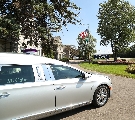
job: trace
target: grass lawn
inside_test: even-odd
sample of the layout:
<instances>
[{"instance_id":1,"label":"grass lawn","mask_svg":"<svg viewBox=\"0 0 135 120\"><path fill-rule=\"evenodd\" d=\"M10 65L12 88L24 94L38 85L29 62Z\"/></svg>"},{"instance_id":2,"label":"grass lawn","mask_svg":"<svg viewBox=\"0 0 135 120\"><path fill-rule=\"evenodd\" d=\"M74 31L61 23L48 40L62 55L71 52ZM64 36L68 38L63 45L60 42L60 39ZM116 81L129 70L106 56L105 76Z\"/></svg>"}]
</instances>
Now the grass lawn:
<instances>
[{"instance_id":1,"label":"grass lawn","mask_svg":"<svg viewBox=\"0 0 135 120\"><path fill-rule=\"evenodd\" d=\"M132 74L125 71L128 66L129 65L101 65L95 64L83 63L78 64L83 68L94 71L101 72L102 73L106 73L118 75L130 78L134 78L135 80L135 74Z\"/></svg>"}]
</instances>

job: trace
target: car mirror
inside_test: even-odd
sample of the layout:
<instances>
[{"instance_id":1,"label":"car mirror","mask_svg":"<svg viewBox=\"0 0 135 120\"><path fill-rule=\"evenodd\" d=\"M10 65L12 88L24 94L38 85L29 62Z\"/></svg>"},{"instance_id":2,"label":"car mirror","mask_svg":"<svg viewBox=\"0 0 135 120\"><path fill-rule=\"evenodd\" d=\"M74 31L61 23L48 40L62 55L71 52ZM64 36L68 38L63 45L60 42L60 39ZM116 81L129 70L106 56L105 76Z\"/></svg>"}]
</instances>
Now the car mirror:
<instances>
[{"instance_id":1,"label":"car mirror","mask_svg":"<svg viewBox=\"0 0 135 120\"><path fill-rule=\"evenodd\" d=\"M82 79L87 79L89 76L87 73L82 73Z\"/></svg>"},{"instance_id":2,"label":"car mirror","mask_svg":"<svg viewBox=\"0 0 135 120\"><path fill-rule=\"evenodd\" d=\"M89 74L85 73L85 79L89 78Z\"/></svg>"}]
</instances>

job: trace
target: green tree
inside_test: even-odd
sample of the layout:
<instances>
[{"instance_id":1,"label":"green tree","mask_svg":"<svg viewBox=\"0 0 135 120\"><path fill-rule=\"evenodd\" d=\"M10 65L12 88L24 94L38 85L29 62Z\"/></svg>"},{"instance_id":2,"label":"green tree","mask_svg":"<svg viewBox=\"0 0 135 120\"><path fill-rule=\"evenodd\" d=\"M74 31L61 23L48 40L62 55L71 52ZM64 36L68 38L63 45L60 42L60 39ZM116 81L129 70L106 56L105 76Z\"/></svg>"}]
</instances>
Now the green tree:
<instances>
[{"instance_id":1,"label":"green tree","mask_svg":"<svg viewBox=\"0 0 135 120\"><path fill-rule=\"evenodd\" d=\"M31 44L33 44L37 46L40 40L42 44L46 44L50 45L50 36L52 36L51 32L57 32L61 30L62 26L67 26L68 22L70 24L75 24L78 22L80 22L77 17L79 13L80 12L76 11L81 9L78 7L73 3L69 0L4 0L0 1L0 17L3 17L4 21L7 17L9 21L10 20L13 20L11 24L11 27L17 26L19 25L20 27L17 32L17 41L19 37L19 32L24 35L26 39L30 39L30 40L27 44L33 45ZM9 38L7 37L9 34L8 29L11 29L7 27L5 22L4 25L4 27L0 28L2 36L5 36L4 40L5 39L6 40ZM17 30L14 27L15 31ZM15 34L10 34L13 35Z\"/></svg>"},{"instance_id":2,"label":"green tree","mask_svg":"<svg viewBox=\"0 0 135 120\"><path fill-rule=\"evenodd\" d=\"M97 32L101 37L101 42L100 40L101 45L105 46L109 44L111 44L112 50L114 57L114 61L118 60L117 59L117 55L119 50L123 48L126 48L130 43L134 41L135 31L135 7L131 5L128 1L120 0L107 0L109 1L100 4L99 13L98 11L98 16L97 16L99 20Z\"/></svg>"},{"instance_id":3,"label":"green tree","mask_svg":"<svg viewBox=\"0 0 135 120\"><path fill-rule=\"evenodd\" d=\"M95 48L96 44L95 46L96 40L89 32L88 35L88 36L84 38L84 39L79 36L78 36L77 40L79 47L78 45L78 49L80 52L80 56L83 56L85 60L86 59L89 59L89 64L91 60L92 62L93 58L93 54L96 52Z\"/></svg>"},{"instance_id":4,"label":"green tree","mask_svg":"<svg viewBox=\"0 0 135 120\"><path fill-rule=\"evenodd\" d=\"M42 52L45 56L50 58L54 58L53 50L54 50L53 46L54 48L53 37L49 37L49 38L41 43L42 51Z\"/></svg>"},{"instance_id":5,"label":"green tree","mask_svg":"<svg viewBox=\"0 0 135 120\"><path fill-rule=\"evenodd\" d=\"M70 50L70 55L71 53L70 57L73 59L74 56L78 57L79 53L78 49L74 46L72 46Z\"/></svg>"},{"instance_id":6,"label":"green tree","mask_svg":"<svg viewBox=\"0 0 135 120\"><path fill-rule=\"evenodd\" d=\"M135 58L135 45L133 45L124 49L122 49L118 52L118 56L122 58L122 57L125 58Z\"/></svg>"},{"instance_id":7,"label":"green tree","mask_svg":"<svg viewBox=\"0 0 135 120\"><path fill-rule=\"evenodd\" d=\"M18 52L17 51L17 47L19 39L20 27L20 23L18 22L17 13L15 16L15 10L13 6L11 5L11 1L9 0L4 0L0 1L0 40L4 41L5 47L6 47L6 43L7 44L10 44L10 51ZM6 48L4 50L5 52L6 50Z\"/></svg>"},{"instance_id":8,"label":"green tree","mask_svg":"<svg viewBox=\"0 0 135 120\"><path fill-rule=\"evenodd\" d=\"M67 58L72 58L72 60L74 56L78 56L79 54L78 55L78 50L77 50L75 45L65 45L63 51L63 53L64 51Z\"/></svg>"}]
</instances>

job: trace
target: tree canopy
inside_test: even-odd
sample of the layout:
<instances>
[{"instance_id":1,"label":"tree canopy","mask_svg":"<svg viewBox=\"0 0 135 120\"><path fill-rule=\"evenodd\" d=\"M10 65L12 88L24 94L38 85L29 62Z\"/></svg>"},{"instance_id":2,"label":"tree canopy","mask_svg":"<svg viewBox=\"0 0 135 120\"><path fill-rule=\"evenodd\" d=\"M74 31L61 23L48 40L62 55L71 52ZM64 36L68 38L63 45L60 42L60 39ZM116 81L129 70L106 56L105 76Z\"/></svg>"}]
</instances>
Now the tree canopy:
<instances>
[{"instance_id":1,"label":"tree canopy","mask_svg":"<svg viewBox=\"0 0 135 120\"><path fill-rule=\"evenodd\" d=\"M19 37L19 34L24 34L25 38L29 38L30 40L28 44L35 44L37 47L39 39L42 43L47 43L46 40L52 36L52 32L57 32L61 30L62 26L67 26L68 22L70 24L75 24L78 22L80 22L77 17L79 13L80 8L69 0L1 0L0 3L0 39L9 40L13 42L18 41Z\"/></svg>"},{"instance_id":2,"label":"tree canopy","mask_svg":"<svg viewBox=\"0 0 135 120\"><path fill-rule=\"evenodd\" d=\"M100 40L101 45L105 45L111 44L113 55L114 53L114 60L117 60L117 55L118 51L122 48L126 48L129 44L135 40L135 7L131 5L128 1L120 0L107 0L109 1L100 4L99 13L98 11L98 16L97 16L99 20L97 32L101 37L101 42Z\"/></svg>"},{"instance_id":3,"label":"tree canopy","mask_svg":"<svg viewBox=\"0 0 135 120\"><path fill-rule=\"evenodd\" d=\"M74 59L72 58L75 57L76 55L76 58L79 54L78 48L77 50L75 45L64 45L63 52L65 53L64 57L66 54L66 57Z\"/></svg>"}]
</instances>

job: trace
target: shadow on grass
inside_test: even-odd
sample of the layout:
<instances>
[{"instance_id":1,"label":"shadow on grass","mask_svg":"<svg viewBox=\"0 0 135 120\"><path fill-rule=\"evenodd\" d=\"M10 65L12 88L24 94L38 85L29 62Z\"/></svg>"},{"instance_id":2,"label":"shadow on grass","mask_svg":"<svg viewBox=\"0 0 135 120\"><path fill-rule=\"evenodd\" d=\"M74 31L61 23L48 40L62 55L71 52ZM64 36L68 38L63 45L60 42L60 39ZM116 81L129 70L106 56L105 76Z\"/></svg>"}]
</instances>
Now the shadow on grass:
<instances>
[{"instance_id":1,"label":"shadow on grass","mask_svg":"<svg viewBox=\"0 0 135 120\"><path fill-rule=\"evenodd\" d=\"M82 112L88 110L95 109L97 108L91 105L87 105L85 106L71 110L61 113L60 113L56 115L45 118L39 119L40 120L60 120L68 117Z\"/></svg>"}]
</instances>

